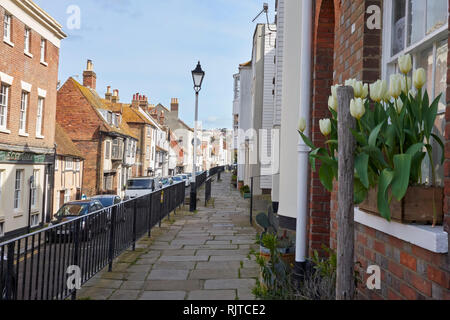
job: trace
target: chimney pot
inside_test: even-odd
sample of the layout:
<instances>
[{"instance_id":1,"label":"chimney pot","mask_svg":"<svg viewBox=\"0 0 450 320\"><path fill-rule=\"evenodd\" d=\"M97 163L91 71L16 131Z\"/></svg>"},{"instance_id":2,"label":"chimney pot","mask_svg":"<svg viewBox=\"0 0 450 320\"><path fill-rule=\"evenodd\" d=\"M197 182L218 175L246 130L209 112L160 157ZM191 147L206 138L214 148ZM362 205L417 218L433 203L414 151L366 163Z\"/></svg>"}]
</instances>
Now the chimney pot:
<instances>
[{"instance_id":1,"label":"chimney pot","mask_svg":"<svg viewBox=\"0 0 450 320\"><path fill-rule=\"evenodd\" d=\"M90 60L87 60L87 67L86 71L93 71L93 64L92 60L88 59Z\"/></svg>"}]
</instances>

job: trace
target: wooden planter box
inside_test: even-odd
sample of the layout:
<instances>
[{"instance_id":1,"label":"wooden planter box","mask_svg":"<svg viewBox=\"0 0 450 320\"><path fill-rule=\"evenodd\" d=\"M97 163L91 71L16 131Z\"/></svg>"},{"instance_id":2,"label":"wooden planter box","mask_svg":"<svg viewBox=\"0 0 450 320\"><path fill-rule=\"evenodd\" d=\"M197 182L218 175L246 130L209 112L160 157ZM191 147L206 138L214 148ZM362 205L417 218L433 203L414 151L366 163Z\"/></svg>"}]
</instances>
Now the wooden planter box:
<instances>
[{"instance_id":1,"label":"wooden planter box","mask_svg":"<svg viewBox=\"0 0 450 320\"><path fill-rule=\"evenodd\" d=\"M443 224L443 198L444 192L443 188L439 187L412 186L408 188L408 191L404 199L400 202L394 199L392 199L390 207L392 220L397 222L404 223L432 224L433 220L433 193L434 193L437 218L436 224ZM377 199L377 189L371 189L367 198L359 207L362 211L379 216L382 215L378 212Z\"/></svg>"},{"instance_id":2,"label":"wooden planter box","mask_svg":"<svg viewBox=\"0 0 450 320\"><path fill-rule=\"evenodd\" d=\"M288 248L284 249L278 249L280 253L281 257L281 258L286 265L289 266L295 263L295 249L291 248ZM271 258L270 249L266 248L265 247L261 245L260 248L260 256L266 260L268 262Z\"/></svg>"},{"instance_id":3,"label":"wooden planter box","mask_svg":"<svg viewBox=\"0 0 450 320\"><path fill-rule=\"evenodd\" d=\"M247 193L243 194L244 199L250 199L251 197L251 193Z\"/></svg>"}]
</instances>

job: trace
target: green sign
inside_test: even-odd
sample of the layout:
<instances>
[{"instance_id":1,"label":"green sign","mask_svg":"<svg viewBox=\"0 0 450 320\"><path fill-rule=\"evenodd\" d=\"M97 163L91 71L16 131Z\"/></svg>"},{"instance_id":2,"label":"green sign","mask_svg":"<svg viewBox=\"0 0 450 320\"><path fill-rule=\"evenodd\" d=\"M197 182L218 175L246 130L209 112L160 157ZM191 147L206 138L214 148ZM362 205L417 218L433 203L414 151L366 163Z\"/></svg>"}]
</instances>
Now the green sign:
<instances>
[{"instance_id":1,"label":"green sign","mask_svg":"<svg viewBox=\"0 0 450 320\"><path fill-rule=\"evenodd\" d=\"M5 151L0 151L0 162L4 162L25 163L40 163L51 162L51 161L48 156L40 154L26 153L19 152Z\"/></svg>"}]
</instances>

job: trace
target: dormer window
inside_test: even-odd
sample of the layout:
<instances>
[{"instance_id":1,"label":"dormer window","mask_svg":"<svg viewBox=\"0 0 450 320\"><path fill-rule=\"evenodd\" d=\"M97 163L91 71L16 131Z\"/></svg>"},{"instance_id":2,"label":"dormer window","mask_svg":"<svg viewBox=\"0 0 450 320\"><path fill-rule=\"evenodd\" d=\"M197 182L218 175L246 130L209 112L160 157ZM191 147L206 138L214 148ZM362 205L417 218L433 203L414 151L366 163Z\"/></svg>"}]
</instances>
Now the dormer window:
<instances>
[{"instance_id":1,"label":"dormer window","mask_svg":"<svg viewBox=\"0 0 450 320\"><path fill-rule=\"evenodd\" d=\"M107 121L108 125L112 125L112 112L108 112L107 117Z\"/></svg>"}]
</instances>

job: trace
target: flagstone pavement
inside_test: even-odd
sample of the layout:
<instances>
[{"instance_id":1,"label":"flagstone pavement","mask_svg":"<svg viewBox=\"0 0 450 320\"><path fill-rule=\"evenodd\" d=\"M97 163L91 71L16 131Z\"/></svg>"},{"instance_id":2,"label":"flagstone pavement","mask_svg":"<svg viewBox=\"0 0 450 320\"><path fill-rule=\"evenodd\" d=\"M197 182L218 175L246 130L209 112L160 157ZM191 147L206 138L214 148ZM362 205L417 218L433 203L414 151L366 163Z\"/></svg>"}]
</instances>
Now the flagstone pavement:
<instances>
[{"instance_id":1,"label":"flagstone pavement","mask_svg":"<svg viewBox=\"0 0 450 320\"><path fill-rule=\"evenodd\" d=\"M249 223L249 201L243 199L238 191L230 186L231 173L222 173L222 181L218 181L216 176L212 185L212 201L205 207L203 189L199 193L198 212L193 214L187 212L187 206L164 221L161 228L155 227L152 231L152 238L144 237L137 243L136 251L126 251L115 261L112 272L103 271L86 283L78 293L78 299L87 300L255 300L251 292L260 273L253 257L249 259L250 248L257 248L255 244L257 232Z\"/></svg>"}]
</instances>

